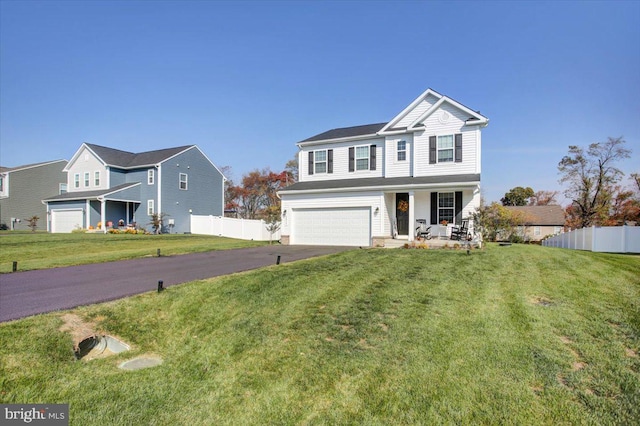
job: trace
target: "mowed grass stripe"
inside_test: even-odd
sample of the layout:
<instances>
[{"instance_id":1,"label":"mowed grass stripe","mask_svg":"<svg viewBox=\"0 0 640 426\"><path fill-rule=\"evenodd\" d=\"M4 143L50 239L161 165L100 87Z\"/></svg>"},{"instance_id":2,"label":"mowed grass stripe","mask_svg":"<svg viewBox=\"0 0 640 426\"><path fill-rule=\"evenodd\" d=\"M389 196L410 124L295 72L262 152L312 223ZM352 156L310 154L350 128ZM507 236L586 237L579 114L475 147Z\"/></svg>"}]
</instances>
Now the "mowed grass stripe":
<instances>
[{"instance_id":1,"label":"mowed grass stripe","mask_svg":"<svg viewBox=\"0 0 640 426\"><path fill-rule=\"evenodd\" d=\"M71 360L69 335L58 331L61 321L55 313L0 325L0 337L5 344L0 349L0 402L38 401L71 403L72 424L86 424L96 417L115 424L428 424L436 423L533 424L633 423L640 418L640 320L638 313L640 264L639 257L588 253L528 246L490 247L467 256L466 251L382 250L359 250L173 287L160 294L151 293L116 302L77 309L73 312L133 345L132 352L89 362ZM156 353L166 360L160 367L128 373L117 369L117 363L143 353Z\"/></svg>"}]
</instances>

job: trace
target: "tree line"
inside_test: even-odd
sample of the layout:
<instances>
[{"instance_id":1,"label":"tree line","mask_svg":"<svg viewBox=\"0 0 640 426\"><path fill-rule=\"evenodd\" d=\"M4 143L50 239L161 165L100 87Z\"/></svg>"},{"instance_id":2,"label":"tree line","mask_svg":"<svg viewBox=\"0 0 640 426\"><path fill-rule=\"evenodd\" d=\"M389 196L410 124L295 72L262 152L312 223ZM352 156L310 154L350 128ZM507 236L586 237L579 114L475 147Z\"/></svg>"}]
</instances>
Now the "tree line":
<instances>
[{"instance_id":1,"label":"tree line","mask_svg":"<svg viewBox=\"0 0 640 426\"><path fill-rule=\"evenodd\" d=\"M565 228L572 229L594 226L640 225L640 173L631 173L628 184L622 185L624 174L619 167L619 163L631 157L631 150L625 147L626 142L622 137L616 138L609 137L606 141L593 143L585 147L572 145L558 163L559 182L565 187L563 194L571 202L564 208L565 218ZM530 187L519 186L509 190L500 201L487 204L483 201L481 206L474 215L474 222L485 238L491 240L502 238L513 240L519 240L518 229L526 226L528 219L523 212L510 210L506 206L532 206L557 205L559 192L541 190L535 191Z\"/></svg>"}]
</instances>

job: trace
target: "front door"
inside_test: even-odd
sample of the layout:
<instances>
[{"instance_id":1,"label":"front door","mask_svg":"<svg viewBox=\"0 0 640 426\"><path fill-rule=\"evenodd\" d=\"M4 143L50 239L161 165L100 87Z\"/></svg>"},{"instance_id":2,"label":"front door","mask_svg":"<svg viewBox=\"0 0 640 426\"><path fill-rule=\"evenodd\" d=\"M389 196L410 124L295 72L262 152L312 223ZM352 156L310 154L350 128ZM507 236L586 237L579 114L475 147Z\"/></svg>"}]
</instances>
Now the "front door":
<instances>
[{"instance_id":1,"label":"front door","mask_svg":"<svg viewBox=\"0 0 640 426\"><path fill-rule=\"evenodd\" d=\"M409 227L409 193L396 193L396 213L397 229L398 235L408 235Z\"/></svg>"}]
</instances>

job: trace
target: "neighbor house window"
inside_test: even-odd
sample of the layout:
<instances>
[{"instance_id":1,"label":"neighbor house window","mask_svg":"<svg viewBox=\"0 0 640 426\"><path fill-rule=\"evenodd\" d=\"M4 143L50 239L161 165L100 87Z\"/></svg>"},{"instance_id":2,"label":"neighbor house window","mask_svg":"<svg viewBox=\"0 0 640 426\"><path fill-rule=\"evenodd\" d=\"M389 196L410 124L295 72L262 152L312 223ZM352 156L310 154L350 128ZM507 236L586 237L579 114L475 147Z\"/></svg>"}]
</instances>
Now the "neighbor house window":
<instances>
[{"instance_id":1,"label":"neighbor house window","mask_svg":"<svg viewBox=\"0 0 640 426\"><path fill-rule=\"evenodd\" d=\"M94 183L96 187L100 186L100 172L98 171L97 170L94 174Z\"/></svg>"},{"instance_id":2,"label":"neighbor house window","mask_svg":"<svg viewBox=\"0 0 640 426\"><path fill-rule=\"evenodd\" d=\"M148 172L148 185L154 185L154 169L149 169Z\"/></svg>"},{"instance_id":3,"label":"neighbor house window","mask_svg":"<svg viewBox=\"0 0 640 426\"><path fill-rule=\"evenodd\" d=\"M406 141L402 140L397 142L397 161L405 161L406 159Z\"/></svg>"},{"instance_id":4,"label":"neighbor house window","mask_svg":"<svg viewBox=\"0 0 640 426\"><path fill-rule=\"evenodd\" d=\"M563 227L561 226L558 226L554 227L554 234L558 234L562 233L563 229Z\"/></svg>"},{"instance_id":5,"label":"neighbor house window","mask_svg":"<svg viewBox=\"0 0 640 426\"><path fill-rule=\"evenodd\" d=\"M4 192L4 178L2 177L0 177L0 192Z\"/></svg>"},{"instance_id":6,"label":"neighbor house window","mask_svg":"<svg viewBox=\"0 0 640 426\"><path fill-rule=\"evenodd\" d=\"M452 162L454 159L454 135L446 135L444 136L438 136L438 162Z\"/></svg>"},{"instance_id":7,"label":"neighbor house window","mask_svg":"<svg viewBox=\"0 0 640 426\"><path fill-rule=\"evenodd\" d=\"M65 183L60 183L59 186L59 194L62 194L67 193L67 184Z\"/></svg>"},{"instance_id":8,"label":"neighbor house window","mask_svg":"<svg viewBox=\"0 0 640 426\"><path fill-rule=\"evenodd\" d=\"M85 172L84 175L84 185L85 187L89 187L90 183L90 174L89 172Z\"/></svg>"},{"instance_id":9,"label":"neighbor house window","mask_svg":"<svg viewBox=\"0 0 640 426\"><path fill-rule=\"evenodd\" d=\"M355 158L356 170L369 170L369 146L358 146L355 150Z\"/></svg>"},{"instance_id":10,"label":"neighbor house window","mask_svg":"<svg viewBox=\"0 0 640 426\"><path fill-rule=\"evenodd\" d=\"M80 174L76 173L75 175L74 173L74 188L79 188L80 186Z\"/></svg>"},{"instance_id":11,"label":"neighbor house window","mask_svg":"<svg viewBox=\"0 0 640 426\"><path fill-rule=\"evenodd\" d=\"M447 193L438 193L438 224L445 220L449 223L454 223L454 215L455 197L453 192L449 192Z\"/></svg>"},{"instance_id":12,"label":"neighbor house window","mask_svg":"<svg viewBox=\"0 0 640 426\"><path fill-rule=\"evenodd\" d=\"M187 174L183 173L180 173L179 176L179 189L183 190L187 190L188 188L188 178Z\"/></svg>"},{"instance_id":13,"label":"neighbor house window","mask_svg":"<svg viewBox=\"0 0 640 426\"><path fill-rule=\"evenodd\" d=\"M154 200L148 200L147 203L147 212L149 216L153 215L155 213L154 208Z\"/></svg>"},{"instance_id":14,"label":"neighbor house window","mask_svg":"<svg viewBox=\"0 0 640 426\"><path fill-rule=\"evenodd\" d=\"M327 150L320 150L318 151L314 151L314 171L317 175L317 173L327 173Z\"/></svg>"}]
</instances>

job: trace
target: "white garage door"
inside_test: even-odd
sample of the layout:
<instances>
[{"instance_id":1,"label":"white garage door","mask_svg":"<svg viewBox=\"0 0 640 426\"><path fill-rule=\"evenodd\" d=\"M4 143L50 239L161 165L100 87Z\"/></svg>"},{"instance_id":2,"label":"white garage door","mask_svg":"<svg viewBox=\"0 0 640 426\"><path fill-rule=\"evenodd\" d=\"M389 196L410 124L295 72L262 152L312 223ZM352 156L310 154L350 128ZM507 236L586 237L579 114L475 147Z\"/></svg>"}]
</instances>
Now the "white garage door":
<instances>
[{"instance_id":1,"label":"white garage door","mask_svg":"<svg viewBox=\"0 0 640 426\"><path fill-rule=\"evenodd\" d=\"M83 228L83 214L82 210L51 210L52 220L52 226L51 233L69 233L78 228Z\"/></svg>"},{"instance_id":2,"label":"white garage door","mask_svg":"<svg viewBox=\"0 0 640 426\"><path fill-rule=\"evenodd\" d=\"M366 246L370 246L371 237L370 208L320 208L316 209L293 209L293 226L291 238L291 244L310 245Z\"/></svg>"}]
</instances>

